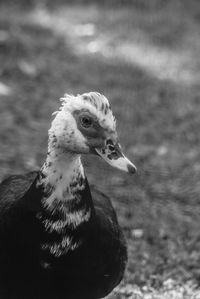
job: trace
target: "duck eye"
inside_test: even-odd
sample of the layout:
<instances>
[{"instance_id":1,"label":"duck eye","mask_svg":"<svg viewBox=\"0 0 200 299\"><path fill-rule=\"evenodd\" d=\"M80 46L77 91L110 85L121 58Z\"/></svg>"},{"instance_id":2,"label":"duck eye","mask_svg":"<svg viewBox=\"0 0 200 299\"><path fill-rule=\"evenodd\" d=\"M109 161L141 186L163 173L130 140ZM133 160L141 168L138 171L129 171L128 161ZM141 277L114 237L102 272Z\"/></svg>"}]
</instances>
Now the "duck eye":
<instances>
[{"instance_id":1,"label":"duck eye","mask_svg":"<svg viewBox=\"0 0 200 299\"><path fill-rule=\"evenodd\" d=\"M84 128L88 128L91 127L92 123L92 121L91 117L87 116L83 116L82 118L81 116L81 124Z\"/></svg>"}]
</instances>

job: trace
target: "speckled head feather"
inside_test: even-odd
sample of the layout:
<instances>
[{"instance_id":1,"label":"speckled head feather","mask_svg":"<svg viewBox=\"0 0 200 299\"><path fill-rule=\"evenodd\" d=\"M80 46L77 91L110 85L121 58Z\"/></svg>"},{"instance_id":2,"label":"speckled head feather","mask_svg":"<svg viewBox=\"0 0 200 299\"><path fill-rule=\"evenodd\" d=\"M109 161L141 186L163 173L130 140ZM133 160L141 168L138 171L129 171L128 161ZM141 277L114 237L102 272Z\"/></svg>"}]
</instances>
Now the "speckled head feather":
<instances>
[{"instance_id":1,"label":"speckled head feather","mask_svg":"<svg viewBox=\"0 0 200 299\"><path fill-rule=\"evenodd\" d=\"M118 138L116 130L116 121L111 109L107 98L102 94L95 92L84 93L84 94L75 96L66 94L61 100L62 102L60 109L56 114L56 116L52 123L51 129L49 131L49 138L50 152L53 144L54 136L57 136L57 147L63 148L66 151L82 155L80 154L96 153L102 157L107 162L113 166L122 170L132 173L136 172L136 167L124 156L118 143ZM83 123L83 119L87 119L90 123L88 126Z\"/></svg>"},{"instance_id":2,"label":"speckled head feather","mask_svg":"<svg viewBox=\"0 0 200 299\"><path fill-rule=\"evenodd\" d=\"M106 128L112 131L116 131L116 121L111 109L107 98L103 95L97 92L88 92L90 93L85 93L81 95L74 96L72 95L66 94L60 99L62 102L62 106L61 104L60 110L64 110L72 112L75 110L87 109L97 117L99 122L103 128Z\"/></svg>"}]
</instances>

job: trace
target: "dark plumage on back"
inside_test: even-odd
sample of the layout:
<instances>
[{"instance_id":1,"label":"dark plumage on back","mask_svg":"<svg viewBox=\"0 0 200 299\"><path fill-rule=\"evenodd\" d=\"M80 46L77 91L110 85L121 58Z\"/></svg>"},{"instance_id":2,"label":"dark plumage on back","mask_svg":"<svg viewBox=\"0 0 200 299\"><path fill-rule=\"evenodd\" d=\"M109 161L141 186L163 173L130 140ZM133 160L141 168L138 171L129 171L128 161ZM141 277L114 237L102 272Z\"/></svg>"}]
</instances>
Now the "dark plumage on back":
<instances>
[{"instance_id":1,"label":"dark plumage on back","mask_svg":"<svg viewBox=\"0 0 200 299\"><path fill-rule=\"evenodd\" d=\"M42 298L88 299L101 298L107 295L122 279L127 259L126 247L123 235L118 223L116 215L109 198L94 188L89 187L80 158L80 154L95 152L112 165L132 173L135 168L133 164L123 155L117 142L115 127L115 121L106 98L98 93L89 93L81 96L73 97L66 96L62 108L56 115L49 132L48 154L45 162L40 170L22 175L12 175L0 184L0 299Z\"/></svg>"}]
</instances>

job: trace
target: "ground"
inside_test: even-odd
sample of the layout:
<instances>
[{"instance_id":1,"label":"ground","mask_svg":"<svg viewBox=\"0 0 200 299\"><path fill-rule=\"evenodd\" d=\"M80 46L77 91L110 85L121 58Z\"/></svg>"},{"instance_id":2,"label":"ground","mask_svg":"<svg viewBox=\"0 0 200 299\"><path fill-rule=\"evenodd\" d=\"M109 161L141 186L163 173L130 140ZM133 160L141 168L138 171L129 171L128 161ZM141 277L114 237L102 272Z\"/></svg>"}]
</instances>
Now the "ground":
<instances>
[{"instance_id":1,"label":"ground","mask_svg":"<svg viewBox=\"0 0 200 299\"><path fill-rule=\"evenodd\" d=\"M108 298L119 299L131 298L136 299L196 299L200 298L200 235L199 231L200 219L200 136L199 132L200 120L199 84L200 74L199 54L200 50L200 7L196 1L187 2L168 1L168 4L159 5L159 1L152 1L158 5L139 5L119 7L102 7L89 4L72 6L60 4L56 7L47 8L45 3L24 8L17 5L0 4L0 127L0 179L11 173L20 173L38 168L42 165L47 149L47 131L52 120L51 113L59 108L59 99L65 92L75 94L93 90L101 92L108 97L117 120L118 131L121 143L125 153L138 168L138 173L131 177L112 168L96 157L84 158L85 167L90 182L112 197L121 225L126 235L129 251L129 262L123 282Z\"/></svg>"}]
</instances>

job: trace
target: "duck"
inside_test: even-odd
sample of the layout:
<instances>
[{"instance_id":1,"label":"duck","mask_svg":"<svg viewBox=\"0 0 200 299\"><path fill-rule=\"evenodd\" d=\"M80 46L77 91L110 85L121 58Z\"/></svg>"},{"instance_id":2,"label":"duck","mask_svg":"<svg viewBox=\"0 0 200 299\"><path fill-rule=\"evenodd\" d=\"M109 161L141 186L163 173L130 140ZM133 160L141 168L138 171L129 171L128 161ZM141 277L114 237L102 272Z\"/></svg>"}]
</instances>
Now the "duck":
<instances>
[{"instance_id":1,"label":"duck","mask_svg":"<svg viewBox=\"0 0 200 299\"><path fill-rule=\"evenodd\" d=\"M109 197L95 187L90 187L84 169L81 158L82 155L92 154L100 157L112 166L133 175L136 171L136 166L124 155L119 142L116 127L116 121L107 98L98 92L89 92L76 96L65 94L61 99L61 105L58 111L54 112L54 118L48 133L48 151L44 163L40 169L24 174L12 175L2 181L0 185L0 299L84 299L104 298L118 285L123 277L127 261L127 248L124 236L117 219L116 213Z\"/></svg>"}]
</instances>

